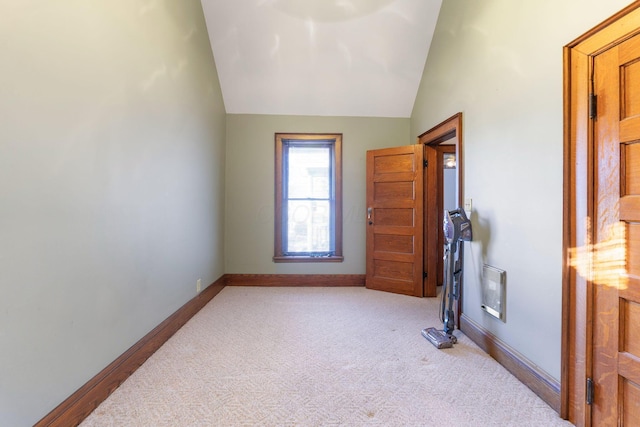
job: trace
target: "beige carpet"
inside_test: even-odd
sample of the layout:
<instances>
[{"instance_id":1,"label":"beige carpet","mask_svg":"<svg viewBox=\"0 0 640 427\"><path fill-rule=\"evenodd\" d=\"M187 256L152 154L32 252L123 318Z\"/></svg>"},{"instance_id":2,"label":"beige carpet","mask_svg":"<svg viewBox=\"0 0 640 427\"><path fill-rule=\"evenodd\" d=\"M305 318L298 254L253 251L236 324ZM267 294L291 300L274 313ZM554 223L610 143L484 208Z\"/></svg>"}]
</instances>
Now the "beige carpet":
<instances>
[{"instance_id":1,"label":"beige carpet","mask_svg":"<svg viewBox=\"0 0 640 427\"><path fill-rule=\"evenodd\" d=\"M420 335L421 328L441 325L438 316L438 300L409 297L357 288L285 288L227 287L189 322L83 422L83 426L411 426L569 426L553 410L462 334L454 349L437 350Z\"/></svg>"}]
</instances>

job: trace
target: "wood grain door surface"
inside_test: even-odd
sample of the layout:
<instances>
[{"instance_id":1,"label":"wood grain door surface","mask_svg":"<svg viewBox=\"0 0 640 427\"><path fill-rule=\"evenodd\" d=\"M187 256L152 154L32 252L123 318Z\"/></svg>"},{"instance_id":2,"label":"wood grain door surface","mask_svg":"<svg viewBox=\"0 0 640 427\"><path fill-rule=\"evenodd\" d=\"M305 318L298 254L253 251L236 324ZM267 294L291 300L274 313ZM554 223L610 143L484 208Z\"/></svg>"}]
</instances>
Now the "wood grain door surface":
<instances>
[{"instance_id":1,"label":"wood grain door surface","mask_svg":"<svg viewBox=\"0 0 640 427\"><path fill-rule=\"evenodd\" d=\"M640 35L637 35L594 56L594 87L597 98L597 115L594 127L594 183L593 204L594 208L592 278L594 286L593 327L593 378L595 385L591 424L595 426L640 426Z\"/></svg>"},{"instance_id":2,"label":"wood grain door surface","mask_svg":"<svg viewBox=\"0 0 640 427\"><path fill-rule=\"evenodd\" d=\"M366 196L367 200L366 265L366 288L423 297L423 145L417 145L371 150L367 152L367 173Z\"/></svg>"}]
</instances>

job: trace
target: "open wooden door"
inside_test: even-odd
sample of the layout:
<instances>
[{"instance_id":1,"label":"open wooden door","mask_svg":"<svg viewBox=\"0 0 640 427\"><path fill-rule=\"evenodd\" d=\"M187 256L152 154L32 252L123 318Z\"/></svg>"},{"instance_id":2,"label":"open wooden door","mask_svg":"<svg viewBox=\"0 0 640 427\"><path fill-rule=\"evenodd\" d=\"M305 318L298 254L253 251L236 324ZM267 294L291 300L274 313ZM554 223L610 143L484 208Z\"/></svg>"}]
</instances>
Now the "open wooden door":
<instances>
[{"instance_id":1,"label":"open wooden door","mask_svg":"<svg viewBox=\"0 0 640 427\"><path fill-rule=\"evenodd\" d=\"M415 145L367 151L367 187L366 284L367 288L415 296L423 297L423 145Z\"/></svg>"},{"instance_id":2,"label":"open wooden door","mask_svg":"<svg viewBox=\"0 0 640 427\"><path fill-rule=\"evenodd\" d=\"M594 285L593 330L593 395L592 426L640 426L640 33L598 55L594 57L595 79L594 84L598 110L594 126L595 168L594 193L594 248L591 277Z\"/></svg>"},{"instance_id":3,"label":"open wooden door","mask_svg":"<svg viewBox=\"0 0 640 427\"><path fill-rule=\"evenodd\" d=\"M563 293L564 326L563 332L562 403L561 413L577 426L640 426L640 0L636 2L565 47L565 156L564 247L565 265Z\"/></svg>"}]
</instances>

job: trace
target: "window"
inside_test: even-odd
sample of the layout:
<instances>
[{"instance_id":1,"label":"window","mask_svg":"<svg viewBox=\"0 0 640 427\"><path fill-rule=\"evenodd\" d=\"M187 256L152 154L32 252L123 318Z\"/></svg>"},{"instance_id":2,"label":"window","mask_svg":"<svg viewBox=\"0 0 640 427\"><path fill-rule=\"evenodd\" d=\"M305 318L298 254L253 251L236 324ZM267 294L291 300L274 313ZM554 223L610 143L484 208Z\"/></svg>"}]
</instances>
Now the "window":
<instances>
[{"instance_id":1,"label":"window","mask_svg":"<svg viewBox=\"0 0 640 427\"><path fill-rule=\"evenodd\" d=\"M339 262L343 260L342 251L342 217L341 152L342 134L294 134L276 133L275 138L275 247L274 262Z\"/></svg>"}]
</instances>

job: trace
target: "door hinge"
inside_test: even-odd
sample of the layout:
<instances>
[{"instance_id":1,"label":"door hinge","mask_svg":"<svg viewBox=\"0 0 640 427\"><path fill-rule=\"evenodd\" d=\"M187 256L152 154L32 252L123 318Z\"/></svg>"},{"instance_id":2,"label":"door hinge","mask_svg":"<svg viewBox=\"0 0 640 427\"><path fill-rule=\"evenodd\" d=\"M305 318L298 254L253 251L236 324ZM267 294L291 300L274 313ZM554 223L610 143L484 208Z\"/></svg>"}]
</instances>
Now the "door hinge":
<instances>
[{"instance_id":1,"label":"door hinge","mask_svg":"<svg viewBox=\"0 0 640 427\"><path fill-rule=\"evenodd\" d=\"M428 161L426 160L425 159L423 164L425 168L428 167Z\"/></svg>"},{"instance_id":2,"label":"door hinge","mask_svg":"<svg viewBox=\"0 0 640 427\"><path fill-rule=\"evenodd\" d=\"M423 272L423 278L426 279L427 277L427 272Z\"/></svg>"},{"instance_id":3,"label":"door hinge","mask_svg":"<svg viewBox=\"0 0 640 427\"><path fill-rule=\"evenodd\" d=\"M594 383L592 379L593 378L587 378L586 383L586 404L588 405L592 405L594 400Z\"/></svg>"},{"instance_id":4,"label":"door hinge","mask_svg":"<svg viewBox=\"0 0 640 427\"><path fill-rule=\"evenodd\" d=\"M592 92L589 96L589 115L590 119L596 119L597 117L597 97L598 96L593 93Z\"/></svg>"}]
</instances>

